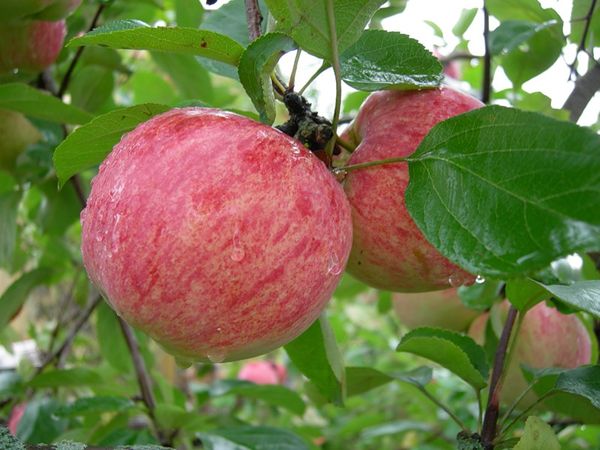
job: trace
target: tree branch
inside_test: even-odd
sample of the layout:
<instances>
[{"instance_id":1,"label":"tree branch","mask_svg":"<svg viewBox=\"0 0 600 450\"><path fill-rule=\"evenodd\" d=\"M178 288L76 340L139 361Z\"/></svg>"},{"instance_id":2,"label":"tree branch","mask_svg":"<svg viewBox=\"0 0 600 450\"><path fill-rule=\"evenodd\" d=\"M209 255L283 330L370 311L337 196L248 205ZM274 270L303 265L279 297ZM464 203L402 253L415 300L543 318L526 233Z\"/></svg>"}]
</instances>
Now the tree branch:
<instances>
[{"instance_id":1,"label":"tree branch","mask_svg":"<svg viewBox=\"0 0 600 450\"><path fill-rule=\"evenodd\" d=\"M76 53L67 70L59 88L56 94L57 98L62 98L67 90L73 72L82 54L86 47L82 46L77 49ZM97 23L101 14L105 8L107 4L101 3L98 7L95 14L93 19L87 31L92 31L97 25Z\"/></svg>"},{"instance_id":2,"label":"tree branch","mask_svg":"<svg viewBox=\"0 0 600 450\"><path fill-rule=\"evenodd\" d=\"M261 25L263 18L257 0L245 0L246 14L248 29L248 34L251 41L253 41L261 35Z\"/></svg>"},{"instance_id":3,"label":"tree branch","mask_svg":"<svg viewBox=\"0 0 600 450\"><path fill-rule=\"evenodd\" d=\"M499 406L500 382L504 365L507 350L510 338L517 314L517 310L511 304L502 332L496 352L494 362L490 383L489 394L481 436L482 442L486 450L493 450L493 443L496 433L497 422L499 413Z\"/></svg>"},{"instance_id":4,"label":"tree branch","mask_svg":"<svg viewBox=\"0 0 600 450\"><path fill-rule=\"evenodd\" d=\"M596 63L587 73L576 80L574 88L562 108L569 111L569 116L571 121L576 122L581 116L587 105L598 90L600 90L600 65Z\"/></svg>"},{"instance_id":5,"label":"tree branch","mask_svg":"<svg viewBox=\"0 0 600 450\"><path fill-rule=\"evenodd\" d=\"M575 71L575 65L576 65L579 53L585 49L585 44L589 30L591 21L596 4L596 0L592 0L588 12L584 18L585 22L584 30L574 58L573 62L570 66L570 72L569 77L570 79Z\"/></svg>"},{"instance_id":6,"label":"tree branch","mask_svg":"<svg viewBox=\"0 0 600 450\"><path fill-rule=\"evenodd\" d=\"M489 13L486 6L484 1L483 11L484 19L484 34L483 32L485 50L484 59L484 65L482 85L482 102L486 104L490 103L491 95L491 55L489 47Z\"/></svg>"}]
</instances>

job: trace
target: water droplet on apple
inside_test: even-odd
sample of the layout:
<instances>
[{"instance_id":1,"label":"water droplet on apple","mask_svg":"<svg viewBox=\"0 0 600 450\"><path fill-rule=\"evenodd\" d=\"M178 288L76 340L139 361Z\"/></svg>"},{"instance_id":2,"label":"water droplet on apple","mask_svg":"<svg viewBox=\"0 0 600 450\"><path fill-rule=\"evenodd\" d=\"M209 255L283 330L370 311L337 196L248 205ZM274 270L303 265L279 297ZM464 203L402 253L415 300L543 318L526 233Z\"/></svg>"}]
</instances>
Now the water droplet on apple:
<instances>
[{"instance_id":1,"label":"water droplet on apple","mask_svg":"<svg viewBox=\"0 0 600 450\"><path fill-rule=\"evenodd\" d=\"M236 231L232 240L233 244L232 249L230 256L231 259L236 262L239 262L243 260L245 256L245 252L242 243L241 243L239 231Z\"/></svg>"},{"instance_id":2,"label":"water droplet on apple","mask_svg":"<svg viewBox=\"0 0 600 450\"><path fill-rule=\"evenodd\" d=\"M96 241L98 242L102 242L103 240L103 236L101 234L97 234L99 235L96 235Z\"/></svg>"},{"instance_id":3,"label":"water droplet on apple","mask_svg":"<svg viewBox=\"0 0 600 450\"><path fill-rule=\"evenodd\" d=\"M452 287L457 287L461 286L464 282L465 281L463 276L459 274L453 274L449 276L448 280L448 284Z\"/></svg>"},{"instance_id":4,"label":"water droplet on apple","mask_svg":"<svg viewBox=\"0 0 600 450\"><path fill-rule=\"evenodd\" d=\"M207 358L213 363L220 363L226 360L226 352L218 349L215 349L207 354Z\"/></svg>"},{"instance_id":5,"label":"water droplet on apple","mask_svg":"<svg viewBox=\"0 0 600 450\"><path fill-rule=\"evenodd\" d=\"M475 280L476 285L477 284L481 284L485 283L486 280L483 276L479 275L478 274Z\"/></svg>"},{"instance_id":6,"label":"water droplet on apple","mask_svg":"<svg viewBox=\"0 0 600 450\"><path fill-rule=\"evenodd\" d=\"M342 266L340 263L339 258L335 252L332 252L329 257L328 264L328 271L327 269L328 274L335 275L339 275L342 271Z\"/></svg>"}]
</instances>

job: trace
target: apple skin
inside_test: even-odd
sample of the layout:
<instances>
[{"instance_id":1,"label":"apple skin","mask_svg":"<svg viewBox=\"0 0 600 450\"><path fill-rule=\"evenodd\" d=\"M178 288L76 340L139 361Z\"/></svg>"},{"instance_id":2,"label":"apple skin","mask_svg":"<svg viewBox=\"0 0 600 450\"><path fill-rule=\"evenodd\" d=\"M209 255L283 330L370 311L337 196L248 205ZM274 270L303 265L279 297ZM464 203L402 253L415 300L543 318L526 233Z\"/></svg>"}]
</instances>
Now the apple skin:
<instances>
[{"instance_id":1,"label":"apple skin","mask_svg":"<svg viewBox=\"0 0 600 450\"><path fill-rule=\"evenodd\" d=\"M345 190L351 205L354 231L353 245L347 269L349 273L369 285L381 289L400 292L424 292L458 286L464 283L473 281L474 277L447 260L427 241L410 216L405 205L404 195L409 179L407 163L395 163L350 171L345 181ZM451 117L484 106L479 100L450 88L445 87L437 89L416 91L382 91L371 94L362 106L356 118L341 137L358 146L348 161L349 165L396 157L405 157L411 155L431 128L437 123Z\"/></svg>"},{"instance_id":2,"label":"apple skin","mask_svg":"<svg viewBox=\"0 0 600 450\"><path fill-rule=\"evenodd\" d=\"M421 327L439 327L456 331L464 331L478 315L477 311L467 308L461 301L455 288L445 290L422 293L392 293L392 301L394 310L400 322L410 329Z\"/></svg>"},{"instance_id":3,"label":"apple skin","mask_svg":"<svg viewBox=\"0 0 600 450\"><path fill-rule=\"evenodd\" d=\"M284 384L287 378L287 369L281 364L270 361L252 361L243 365L238 375L238 379L247 381L262 385L275 384Z\"/></svg>"},{"instance_id":4,"label":"apple skin","mask_svg":"<svg viewBox=\"0 0 600 450\"><path fill-rule=\"evenodd\" d=\"M556 309L547 306L542 301L527 312L522 323L512 358L506 373L499 397L504 405L511 405L526 388L528 384L523 375L520 366L522 364L538 369L555 367L560 368L573 368L592 363L592 339L587 329L577 315L573 314L566 315L561 313ZM505 301L494 306L489 315L495 334L499 336L509 308L509 303ZM485 331L485 320L477 319L471 327L469 333L479 344L484 341L483 334L474 329L476 323L481 324L481 329ZM530 391L518 405L521 409L530 405L537 399L536 395Z\"/></svg>"},{"instance_id":5,"label":"apple skin","mask_svg":"<svg viewBox=\"0 0 600 450\"><path fill-rule=\"evenodd\" d=\"M269 352L297 337L317 319L340 280L350 250L352 235L350 209L342 188L321 162L297 141L275 129L234 114L207 108L173 109L142 124L125 136L103 163L94 181L87 206L82 215L82 254L89 276L119 315L132 325L146 332L180 360L221 362L244 359Z\"/></svg>"},{"instance_id":6,"label":"apple skin","mask_svg":"<svg viewBox=\"0 0 600 450\"><path fill-rule=\"evenodd\" d=\"M10 432L13 436L17 436L17 431L18 425L22 418L25 412L26 408L26 403L20 403L15 405L11 412L8 420L7 427Z\"/></svg>"},{"instance_id":7,"label":"apple skin","mask_svg":"<svg viewBox=\"0 0 600 450\"><path fill-rule=\"evenodd\" d=\"M29 146L39 141L43 137L37 129L25 116L17 112L0 109L0 135L2 138L0 141L0 170L13 171L18 155Z\"/></svg>"},{"instance_id":8,"label":"apple skin","mask_svg":"<svg viewBox=\"0 0 600 450\"><path fill-rule=\"evenodd\" d=\"M485 336L486 328L489 317L489 312L484 312L474 319L470 325L468 330L468 334L475 342L481 346L483 346L485 342Z\"/></svg>"},{"instance_id":9,"label":"apple skin","mask_svg":"<svg viewBox=\"0 0 600 450\"><path fill-rule=\"evenodd\" d=\"M6 23L0 26L0 73L8 73L14 70L29 72L37 72L41 71L55 62L62 48L66 32L65 20L52 22L44 21L31 21Z\"/></svg>"},{"instance_id":10,"label":"apple skin","mask_svg":"<svg viewBox=\"0 0 600 450\"><path fill-rule=\"evenodd\" d=\"M80 6L82 0L55 0L50 6L35 15L34 17L39 20L48 20L53 21L62 19L68 16L76 9Z\"/></svg>"}]
</instances>

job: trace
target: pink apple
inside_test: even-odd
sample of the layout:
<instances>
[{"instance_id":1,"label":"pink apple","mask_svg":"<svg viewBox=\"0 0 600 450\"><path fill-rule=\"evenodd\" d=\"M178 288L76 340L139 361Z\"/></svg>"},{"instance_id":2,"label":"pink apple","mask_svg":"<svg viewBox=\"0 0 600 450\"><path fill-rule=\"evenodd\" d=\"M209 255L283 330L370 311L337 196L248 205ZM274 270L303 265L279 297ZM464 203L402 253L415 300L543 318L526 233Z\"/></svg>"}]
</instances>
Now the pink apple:
<instances>
[{"instance_id":1,"label":"pink apple","mask_svg":"<svg viewBox=\"0 0 600 450\"><path fill-rule=\"evenodd\" d=\"M468 335L479 345L483 346L485 342L485 336L487 324L489 317L489 312L485 312L475 318L469 327L468 331Z\"/></svg>"},{"instance_id":2,"label":"pink apple","mask_svg":"<svg viewBox=\"0 0 600 450\"><path fill-rule=\"evenodd\" d=\"M61 50L66 32L65 21L61 20L56 22L38 21L30 21L5 23L0 26L0 73L8 73L16 70L28 72L39 72L55 62Z\"/></svg>"},{"instance_id":3,"label":"pink apple","mask_svg":"<svg viewBox=\"0 0 600 450\"><path fill-rule=\"evenodd\" d=\"M547 307L544 303L540 303L526 313L517 340L513 355L505 376L501 392L501 401L508 405L512 404L527 387L527 383L519 366L523 364L537 369L554 367L561 368L575 368L579 366L592 363L592 343L590 333L576 314L564 315L554 308ZM490 315L495 333L499 336L509 307L506 301L493 307ZM531 392L520 404L521 408L529 405L535 401L536 396Z\"/></svg>"},{"instance_id":4,"label":"pink apple","mask_svg":"<svg viewBox=\"0 0 600 450\"><path fill-rule=\"evenodd\" d=\"M455 287L468 281L473 281L473 277L446 259L427 241L410 216L405 206L404 195L409 179L407 163L396 163L366 168L350 172L346 178L345 189L352 208L354 239L347 270L353 275L373 287L400 292L422 292ZM396 157L406 157L413 153L423 138L435 124L448 118L482 106L480 101L470 96L450 88L418 91L382 91L372 94L362 106L356 118L342 136L357 146L347 164L355 164Z\"/></svg>"},{"instance_id":5,"label":"pink apple","mask_svg":"<svg viewBox=\"0 0 600 450\"><path fill-rule=\"evenodd\" d=\"M0 141L0 170L12 171L14 169L17 157L23 151L30 145L39 141L43 137L37 129L25 116L17 112L0 109L0 135L2 138Z\"/></svg>"},{"instance_id":6,"label":"pink apple","mask_svg":"<svg viewBox=\"0 0 600 450\"><path fill-rule=\"evenodd\" d=\"M478 315L477 311L467 308L461 301L455 288L445 290L422 293L394 293L392 296L394 310L400 322L410 329L420 327L439 327L457 331L462 331L466 330L471 321Z\"/></svg>"},{"instance_id":7,"label":"pink apple","mask_svg":"<svg viewBox=\"0 0 600 450\"><path fill-rule=\"evenodd\" d=\"M270 127L231 113L206 108L186 108L173 110L153 118L125 136L103 163L93 184L87 207L82 214L82 244L83 260L90 277L119 315L154 338L168 351L183 360L233 361L266 353L296 338L319 316L339 281L350 250L352 235L350 209L342 188L322 163L297 141Z\"/></svg>"},{"instance_id":8,"label":"pink apple","mask_svg":"<svg viewBox=\"0 0 600 450\"><path fill-rule=\"evenodd\" d=\"M256 384L283 384L287 377L287 369L281 364L270 361L254 361L244 364L238 375L238 379L252 382Z\"/></svg>"},{"instance_id":9,"label":"pink apple","mask_svg":"<svg viewBox=\"0 0 600 450\"><path fill-rule=\"evenodd\" d=\"M16 436L17 432L18 425L22 418L25 412L27 404L23 403L18 403L20 404L15 405L10 414L8 421L7 427L10 432L13 436Z\"/></svg>"},{"instance_id":10,"label":"pink apple","mask_svg":"<svg viewBox=\"0 0 600 450\"><path fill-rule=\"evenodd\" d=\"M432 52L434 56L438 59L443 66L443 72L447 77L452 78L458 80L461 76L461 72L460 67L456 60L446 60L436 47Z\"/></svg>"}]
</instances>

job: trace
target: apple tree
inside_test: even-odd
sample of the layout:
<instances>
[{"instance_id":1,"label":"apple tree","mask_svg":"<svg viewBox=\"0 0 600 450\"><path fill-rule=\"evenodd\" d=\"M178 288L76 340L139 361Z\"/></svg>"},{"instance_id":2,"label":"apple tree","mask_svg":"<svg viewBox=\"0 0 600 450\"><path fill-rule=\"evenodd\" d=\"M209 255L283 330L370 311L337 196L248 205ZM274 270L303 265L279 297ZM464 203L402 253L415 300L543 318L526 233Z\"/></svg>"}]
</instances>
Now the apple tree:
<instances>
[{"instance_id":1,"label":"apple tree","mask_svg":"<svg viewBox=\"0 0 600 450\"><path fill-rule=\"evenodd\" d=\"M9 450L94 448L247 450L368 449L600 449L600 371L597 336L600 329L600 143L595 92L600 88L600 12L595 0L564 2L489 0L441 6L449 18L425 9L415 0L4 0L0 6L0 448ZM414 38L412 24L430 28L429 41Z\"/></svg>"}]
</instances>

